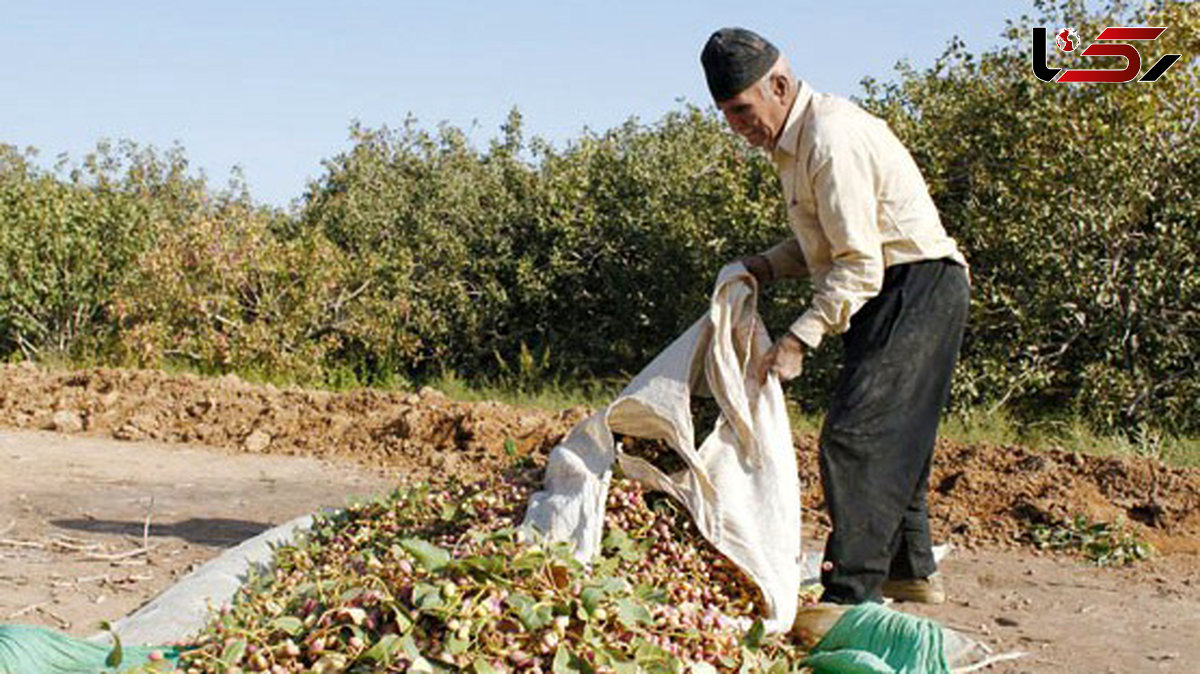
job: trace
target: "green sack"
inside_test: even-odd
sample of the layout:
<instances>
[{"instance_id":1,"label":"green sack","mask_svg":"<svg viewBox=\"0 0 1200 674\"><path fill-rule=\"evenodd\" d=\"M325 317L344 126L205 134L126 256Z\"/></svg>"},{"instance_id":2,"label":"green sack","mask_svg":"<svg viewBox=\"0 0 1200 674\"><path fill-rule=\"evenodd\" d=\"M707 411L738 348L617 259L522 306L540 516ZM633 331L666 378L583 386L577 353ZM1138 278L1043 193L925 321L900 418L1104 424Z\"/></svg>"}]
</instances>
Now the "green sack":
<instances>
[{"instance_id":1,"label":"green sack","mask_svg":"<svg viewBox=\"0 0 1200 674\"><path fill-rule=\"evenodd\" d=\"M161 668L165 671L174 669L182 649L175 647L123 647L119 648L76 638L44 628L24 625L0 625L0 674L89 674L126 672L151 663L150 654L156 652L163 656Z\"/></svg>"},{"instance_id":2,"label":"green sack","mask_svg":"<svg viewBox=\"0 0 1200 674\"><path fill-rule=\"evenodd\" d=\"M841 650L810 654L802 663L811 668L817 674L895 674L895 670L885 661L873 654L865 651L849 650Z\"/></svg>"},{"instance_id":3,"label":"green sack","mask_svg":"<svg viewBox=\"0 0 1200 674\"><path fill-rule=\"evenodd\" d=\"M878 604L867 603L856 606L845 613L813 649L809 657L801 663L811 667L819 674L950 674L944 650L942 629L936 622L894 611Z\"/></svg>"}]
</instances>

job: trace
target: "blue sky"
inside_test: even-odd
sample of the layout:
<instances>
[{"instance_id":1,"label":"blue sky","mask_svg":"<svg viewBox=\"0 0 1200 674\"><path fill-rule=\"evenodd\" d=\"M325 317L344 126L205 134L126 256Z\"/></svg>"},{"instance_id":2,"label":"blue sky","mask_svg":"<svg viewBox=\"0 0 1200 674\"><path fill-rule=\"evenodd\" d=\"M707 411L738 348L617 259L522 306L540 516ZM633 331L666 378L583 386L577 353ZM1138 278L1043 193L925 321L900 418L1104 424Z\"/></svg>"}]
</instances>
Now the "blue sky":
<instances>
[{"instance_id":1,"label":"blue sky","mask_svg":"<svg viewBox=\"0 0 1200 674\"><path fill-rule=\"evenodd\" d=\"M307 180L321 175L320 161L346 148L348 123L356 119L371 127L400 123L410 112L427 128L443 120L467 130L479 144L492 137L513 105L522 110L527 132L561 144L586 128L603 131L633 116L650 122L685 101L709 103L697 54L712 29L737 24L759 31L787 53L798 75L819 90L854 95L863 76L890 77L897 59L928 66L955 34L977 51L998 43L1005 19L1033 12L1028 0L758 2L656 1L358 2L253 1L139 2L4 2L0 17L0 143L38 147L47 165L62 151L78 158L102 138L124 138L165 147L179 141L193 165L204 170L213 184L223 186L233 165L241 165L255 199L282 207L302 195Z\"/></svg>"}]
</instances>

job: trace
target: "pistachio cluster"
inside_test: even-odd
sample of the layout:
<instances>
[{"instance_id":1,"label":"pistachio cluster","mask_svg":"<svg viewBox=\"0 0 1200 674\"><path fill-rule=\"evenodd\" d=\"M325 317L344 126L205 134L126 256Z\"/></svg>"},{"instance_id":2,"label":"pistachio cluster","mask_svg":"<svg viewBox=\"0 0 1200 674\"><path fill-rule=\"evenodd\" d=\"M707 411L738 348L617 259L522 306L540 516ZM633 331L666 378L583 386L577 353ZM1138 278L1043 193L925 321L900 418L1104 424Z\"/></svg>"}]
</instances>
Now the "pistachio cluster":
<instances>
[{"instance_id":1,"label":"pistachio cluster","mask_svg":"<svg viewBox=\"0 0 1200 674\"><path fill-rule=\"evenodd\" d=\"M634 482L615 478L608 498L603 555L587 568L572 558L568 545L520 543L516 528L538 475L521 472L473 484L412 484L374 502L357 505L320 519L307 538L278 550L274 570L247 583L235 602L218 615L179 665L186 671L350 672L411 671L535 672L772 670L789 671L800 654L798 646L784 639L768 640L763 636L761 598L755 586L698 534L688 515L661 494L646 493Z\"/></svg>"}]
</instances>

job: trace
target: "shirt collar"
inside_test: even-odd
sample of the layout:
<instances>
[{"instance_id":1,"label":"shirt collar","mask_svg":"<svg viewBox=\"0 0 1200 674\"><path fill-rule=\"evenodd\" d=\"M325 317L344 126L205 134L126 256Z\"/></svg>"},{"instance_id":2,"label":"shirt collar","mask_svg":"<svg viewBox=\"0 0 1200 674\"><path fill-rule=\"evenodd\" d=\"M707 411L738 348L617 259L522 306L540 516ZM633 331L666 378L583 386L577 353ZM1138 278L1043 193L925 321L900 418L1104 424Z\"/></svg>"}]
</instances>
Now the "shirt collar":
<instances>
[{"instance_id":1,"label":"shirt collar","mask_svg":"<svg viewBox=\"0 0 1200 674\"><path fill-rule=\"evenodd\" d=\"M799 136L803 126L803 118L813 94L811 87L804 81L798 80L798 89L796 98L790 110L783 130L774 152L775 157L783 153L794 156L797 147Z\"/></svg>"}]
</instances>

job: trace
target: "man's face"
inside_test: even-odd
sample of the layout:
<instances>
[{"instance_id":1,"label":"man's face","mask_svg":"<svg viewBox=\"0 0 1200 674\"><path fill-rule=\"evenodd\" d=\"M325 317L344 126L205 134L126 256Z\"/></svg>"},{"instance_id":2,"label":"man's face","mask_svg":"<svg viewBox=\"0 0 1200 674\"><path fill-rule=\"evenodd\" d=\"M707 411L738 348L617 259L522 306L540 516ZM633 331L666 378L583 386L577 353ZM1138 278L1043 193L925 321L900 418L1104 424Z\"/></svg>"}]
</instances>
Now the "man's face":
<instances>
[{"instance_id":1,"label":"man's face","mask_svg":"<svg viewBox=\"0 0 1200 674\"><path fill-rule=\"evenodd\" d=\"M718 108L724 115L731 128L755 147L772 150L786 120L786 111L780 97L775 95L771 88L764 94L762 82L752 85L742 92L731 98L717 104Z\"/></svg>"}]
</instances>

